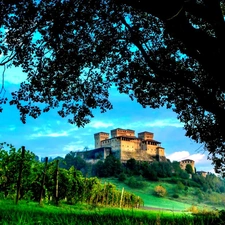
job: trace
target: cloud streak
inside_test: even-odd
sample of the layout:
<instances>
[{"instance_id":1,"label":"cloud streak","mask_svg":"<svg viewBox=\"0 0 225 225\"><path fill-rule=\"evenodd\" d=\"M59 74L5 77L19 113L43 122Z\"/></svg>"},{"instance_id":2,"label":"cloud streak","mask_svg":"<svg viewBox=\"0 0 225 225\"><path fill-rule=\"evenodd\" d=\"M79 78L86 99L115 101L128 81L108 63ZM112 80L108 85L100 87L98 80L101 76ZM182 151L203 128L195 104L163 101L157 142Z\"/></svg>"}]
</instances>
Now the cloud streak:
<instances>
[{"instance_id":1,"label":"cloud streak","mask_svg":"<svg viewBox=\"0 0 225 225\"><path fill-rule=\"evenodd\" d=\"M92 121L91 123L86 126L88 127L95 128L99 129L97 128L107 128L112 127L115 125L113 123L109 122L96 121Z\"/></svg>"}]
</instances>

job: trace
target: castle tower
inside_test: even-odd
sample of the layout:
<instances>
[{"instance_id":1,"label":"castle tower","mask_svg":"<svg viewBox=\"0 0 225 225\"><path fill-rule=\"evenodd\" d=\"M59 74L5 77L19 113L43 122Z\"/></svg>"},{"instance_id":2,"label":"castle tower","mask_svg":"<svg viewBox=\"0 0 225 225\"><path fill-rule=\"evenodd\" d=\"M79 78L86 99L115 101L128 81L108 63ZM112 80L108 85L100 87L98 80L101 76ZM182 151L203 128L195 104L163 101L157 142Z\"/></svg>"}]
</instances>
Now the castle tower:
<instances>
[{"instance_id":1,"label":"castle tower","mask_svg":"<svg viewBox=\"0 0 225 225\"><path fill-rule=\"evenodd\" d=\"M138 133L138 138L145 140L149 139L153 139L154 135L154 134L150 132L144 131L145 132Z\"/></svg>"},{"instance_id":2,"label":"castle tower","mask_svg":"<svg viewBox=\"0 0 225 225\"><path fill-rule=\"evenodd\" d=\"M134 137L135 136L135 132L134 130L126 129L116 128L118 129L111 130L111 136L112 138L114 137L123 136L127 136Z\"/></svg>"},{"instance_id":3,"label":"castle tower","mask_svg":"<svg viewBox=\"0 0 225 225\"><path fill-rule=\"evenodd\" d=\"M190 159L186 159L181 161L180 160L180 165L181 169L185 170L186 169L186 165L188 164L192 166L193 171L195 174L195 161Z\"/></svg>"},{"instance_id":4,"label":"castle tower","mask_svg":"<svg viewBox=\"0 0 225 225\"><path fill-rule=\"evenodd\" d=\"M101 132L94 134L95 144L95 150L97 148L101 148L102 146L101 145L101 141L105 140L109 138L109 133Z\"/></svg>"}]
</instances>

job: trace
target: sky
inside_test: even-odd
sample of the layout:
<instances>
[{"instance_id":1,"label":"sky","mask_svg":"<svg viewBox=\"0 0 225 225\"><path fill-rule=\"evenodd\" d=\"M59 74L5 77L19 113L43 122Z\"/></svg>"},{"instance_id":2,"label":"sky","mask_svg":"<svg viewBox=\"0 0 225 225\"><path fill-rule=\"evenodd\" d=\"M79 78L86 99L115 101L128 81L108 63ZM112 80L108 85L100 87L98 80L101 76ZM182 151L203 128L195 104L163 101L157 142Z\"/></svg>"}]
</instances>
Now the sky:
<instances>
[{"instance_id":1,"label":"sky","mask_svg":"<svg viewBox=\"0 0 225 225\"><path fill-rule=\"evenodd\" d=\"M0 142L6 142L13 145L17 148L24 146L41 158L42 157L49 157L64 156L71 151L82 151L86 146L90 150L94 148L94 134L100 132L105 132L110 133L110 130L118 128L129 129L135 130L136 137L139 132L148 131L154 133L154 139L160 142L162 147L165 148L165 156L172 161L178 161L184 159L191 159L195 161L195 166L198 171L214 172L212 164L207 158L207 152L204 152L202 145L196 143L185 135L185 131L181 122L176 118L176 114L171 110L163 108L157 109L144 108L136 102L131 100L127 95L121 94L114 88L110 93L110 100L113 105L113 109L102 114L99 110L94 110L94 118L92 118L90 123L83 128L79 128L75 125L68 124L67 118L61 118L56 111L51 110L47 113L45 113L36 119L28 117L25 125L19 120L19 113L15 106L4 105L3 111L0 115ZM20 68L12 68L5 71L5 83L6 95L9 95L14 90L18 89L19 83L26 79L26 75L22 73ZM0 86L2 81L0 79Z\"/></svg>"}]
</instances>

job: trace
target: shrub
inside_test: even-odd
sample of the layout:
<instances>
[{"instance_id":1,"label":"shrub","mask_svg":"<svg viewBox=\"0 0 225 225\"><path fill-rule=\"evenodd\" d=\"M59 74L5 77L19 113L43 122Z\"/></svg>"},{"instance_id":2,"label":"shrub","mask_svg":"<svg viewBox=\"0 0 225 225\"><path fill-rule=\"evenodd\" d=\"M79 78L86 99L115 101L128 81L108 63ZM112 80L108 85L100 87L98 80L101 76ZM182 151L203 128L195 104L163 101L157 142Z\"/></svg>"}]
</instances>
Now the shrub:
<instances>
[{"instance_id":1,"label":"shrub","mask_svg":"<svg viewBox=\"0 0 225 225\"><path fill-rule=\"evenodd\" d=\"M126 182L126 184L132 188L142 188L146 186L146 183L143 181L132 176L133 177L128 178Z\"/></svg>"},{"instance_id":2,"label":"shrub","mask_svg":"<svg viewBox=\"0 0 225 225\"><path fill-rule=\"evenodd\" d=\"M155 194L160 197L164 197L167 193L166 188L162 187L164 186L159 185L155 187L154 190Z\"/></svg>"},{"instance_id":3,"label":"shrub","mask_svg":"<svg viewBox=\"0 0 225 225\"><path fill-rule=\"evenodd\" d=\"M125 173L120 173L118 176L118 180L123 182L123 181L127 180L125 179L127 178Z\"/></svg>"},{"instance_id":4,"label":"shrub","mask_svg":"<svg viewBox=\"0 0 225 225\"><path fill-rule=\"evenodd\" d=\"M187 211L192 213L193 215L197 215L201 216L199 215L208 216L215 216L217 217L221 215L219 211L217 210L210 210L205 208L203 209L199 209L197 206L193 205L191 207L187 209ZM221 217L220 218L221 220Z\"/></svg>"},{"instance_id":5,"label":"shrub","mask_svg":"<svg viewBox=\"0 0 225 225\"><path fill-rule=\"evenodd\" d=\"M179 198L179 195L175 193L175 194L172 195L173 198Z\"/></svg>"},{"instance_id":6,"label":"shrub","mask_svg":"<svg viewBox=\"0 0 225 225\"><path fill-rule=\"evenodd\" d=\"M191 213L197 214L199 211L198 207L194 205L193 205L186 210L189 212L193 212Z\"/></svg>"},{"instance_id":7,"label":"shrub","mask_svg":"<svg viewBox=\"0 0 225 225\"><path fill-rule=\"evenodd\" d=\"M180 181L179 182L178 180L177 185L178 190L184 190L185 188L184 184Z\"/></svg>"}]
</instances>

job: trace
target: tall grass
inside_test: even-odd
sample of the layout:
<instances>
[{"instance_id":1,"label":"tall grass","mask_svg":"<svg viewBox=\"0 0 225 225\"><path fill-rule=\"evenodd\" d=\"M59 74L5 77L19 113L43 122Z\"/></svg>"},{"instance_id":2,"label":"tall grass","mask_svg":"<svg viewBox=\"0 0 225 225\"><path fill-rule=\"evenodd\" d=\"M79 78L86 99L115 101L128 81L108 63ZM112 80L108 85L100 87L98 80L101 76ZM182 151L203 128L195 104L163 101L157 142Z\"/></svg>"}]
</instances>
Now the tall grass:
<instances>
[{"instance_id":1,"label":"tall grass","mask_svg":"<svg viewBox=\"0 0 225 225\"><path fill-rule=\"evenodd\" d=\"M57 225L55 224L63 225L112 225L151 225L155 224L160 225L179 225L177 224L190 225L203 225L222 224L219 217L211 215L200 215L194 216L190 213L164 212L155 211L131 210L126 209L126 210L115 208L101 208L88 205L80 205L70 206L62 204L60 207L49 205L40 206L35 203L20 202L20 204L16 205L11 201L2 200L0 203L0 225Z\"/></svg>"}]
</instances>

